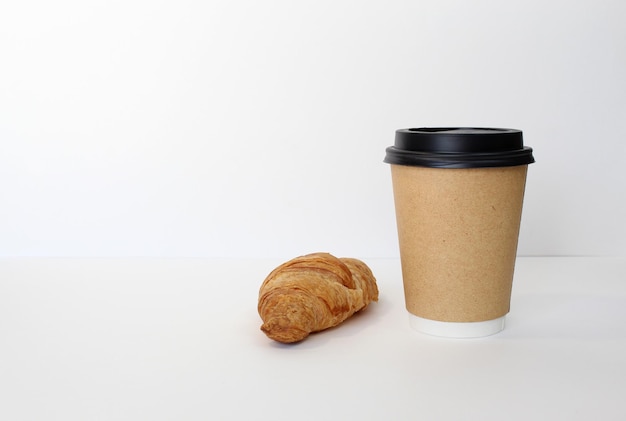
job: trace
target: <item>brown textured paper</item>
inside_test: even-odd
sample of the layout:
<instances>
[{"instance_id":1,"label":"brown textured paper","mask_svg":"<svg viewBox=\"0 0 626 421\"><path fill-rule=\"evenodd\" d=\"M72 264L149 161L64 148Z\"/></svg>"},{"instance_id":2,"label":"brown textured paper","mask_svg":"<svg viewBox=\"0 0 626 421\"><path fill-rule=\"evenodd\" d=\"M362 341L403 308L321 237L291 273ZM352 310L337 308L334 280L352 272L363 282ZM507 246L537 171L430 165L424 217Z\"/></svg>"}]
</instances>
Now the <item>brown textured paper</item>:
<instances>
[{"instance_id":1,"label":"brown textured paper","mask_svg":"<svg viewBox=\"0 0 626 421\"><path fill-rule=\"evenodd\" d=\"M511 292L527 169L527 165L509 167L487 168L447 169L391 165L405 296L407 310L414 315L427 319L450 322L470 322L492 320L509 313Z\"/></svg>"}]
</instances>

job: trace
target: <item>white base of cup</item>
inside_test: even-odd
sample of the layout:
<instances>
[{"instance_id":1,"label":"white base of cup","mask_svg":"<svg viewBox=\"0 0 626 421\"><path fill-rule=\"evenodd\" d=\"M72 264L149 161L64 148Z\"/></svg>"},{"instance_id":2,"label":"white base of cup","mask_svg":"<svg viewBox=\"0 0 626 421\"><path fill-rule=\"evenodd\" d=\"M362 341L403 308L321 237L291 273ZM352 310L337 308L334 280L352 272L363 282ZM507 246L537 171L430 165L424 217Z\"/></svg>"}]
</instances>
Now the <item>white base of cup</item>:
<instances>
[{"instance_id":1,"label":"white base of cup","mask_svg":"<svg viewBox=\"0 0 626 421\"><path fill-rule=\"evenodd\" d=\"M411 327L416 330L423 333L435 336L454 338L475 338L489 336L497 333L503 330L505 326L505 316L492 320L477 322L444 322L422 318L409 313L409 322Z\"/></svg>"}]
</instances>

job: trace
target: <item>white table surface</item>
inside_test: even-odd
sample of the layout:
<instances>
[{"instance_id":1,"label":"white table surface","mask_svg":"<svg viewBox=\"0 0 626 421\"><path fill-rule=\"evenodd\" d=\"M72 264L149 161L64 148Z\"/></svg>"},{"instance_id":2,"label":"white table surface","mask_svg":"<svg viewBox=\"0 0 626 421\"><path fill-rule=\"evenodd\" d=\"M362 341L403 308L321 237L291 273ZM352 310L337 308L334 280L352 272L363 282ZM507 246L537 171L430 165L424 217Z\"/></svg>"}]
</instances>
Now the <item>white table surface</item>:
<instances>
[{"instance_id":1,"label":"white table surface","mask_svg":"<svg viewBox=\"0 0 626 421\"><path fill-rule=\"evenodd\" d=\"M317 334L294 346L271 342L259 329L260 321L256 308L258 288L264 278L281 260L120 259L0 259L0 420L357 420L626 420L626 260L617 258L545 258L518 258L510 313L505 331L483 339L442 339L410 331L403 300L399 261L364 259L378 279L381 300L335 329Z\"/></svg>"}]
</instances>

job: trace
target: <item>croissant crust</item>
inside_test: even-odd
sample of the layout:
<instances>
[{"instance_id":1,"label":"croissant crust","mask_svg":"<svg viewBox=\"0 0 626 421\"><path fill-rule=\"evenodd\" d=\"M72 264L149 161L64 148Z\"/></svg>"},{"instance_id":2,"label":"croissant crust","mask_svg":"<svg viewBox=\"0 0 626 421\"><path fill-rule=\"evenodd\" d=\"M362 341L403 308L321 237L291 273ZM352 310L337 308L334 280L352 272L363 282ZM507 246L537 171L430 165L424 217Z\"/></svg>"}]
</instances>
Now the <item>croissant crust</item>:
<instances>
[{"instance_id":1,"label":"croissant crust","mask_svg":"<svg viewBox=\"0 0 626 421\"><path fill-rule=\"evenodd\" d=\"M271 339L285 343L299 342L312 333L338 325L356 312L366 308L370 302L378 300L378 290L374 276L366 264L359 260L351 258L339 258L327 253L313 253L293 259L280 265L269 274L262 284L259 293L258 310L263 322L261 329Z\"/></svg>"}]
</instances>

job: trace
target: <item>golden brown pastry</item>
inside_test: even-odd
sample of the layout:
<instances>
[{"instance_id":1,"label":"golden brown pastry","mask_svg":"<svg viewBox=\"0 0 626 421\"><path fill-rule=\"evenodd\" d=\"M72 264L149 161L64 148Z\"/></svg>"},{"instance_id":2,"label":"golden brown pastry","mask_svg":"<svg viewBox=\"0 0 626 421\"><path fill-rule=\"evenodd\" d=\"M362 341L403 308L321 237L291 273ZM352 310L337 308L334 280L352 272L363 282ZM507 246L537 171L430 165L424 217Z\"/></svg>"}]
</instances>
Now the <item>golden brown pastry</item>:
<instances>
[{"instance_id":1,"label":"golden brown pastry","mask_svg":"<svg viewBox=\"0 0 626 421\"><path fill-rule=\"evenodd\" d=\"M356 312L365 308L372 301L378 301L378 290L374 276L366 264L359 260L350 258L337 258L327 253L314 253L293 259L279 266L270 273L264 281L259 292L258 310L263 322L261 329L271 339L285 343L299 342L312 333L338 325Z\"/></svg>"}]
</instances>

